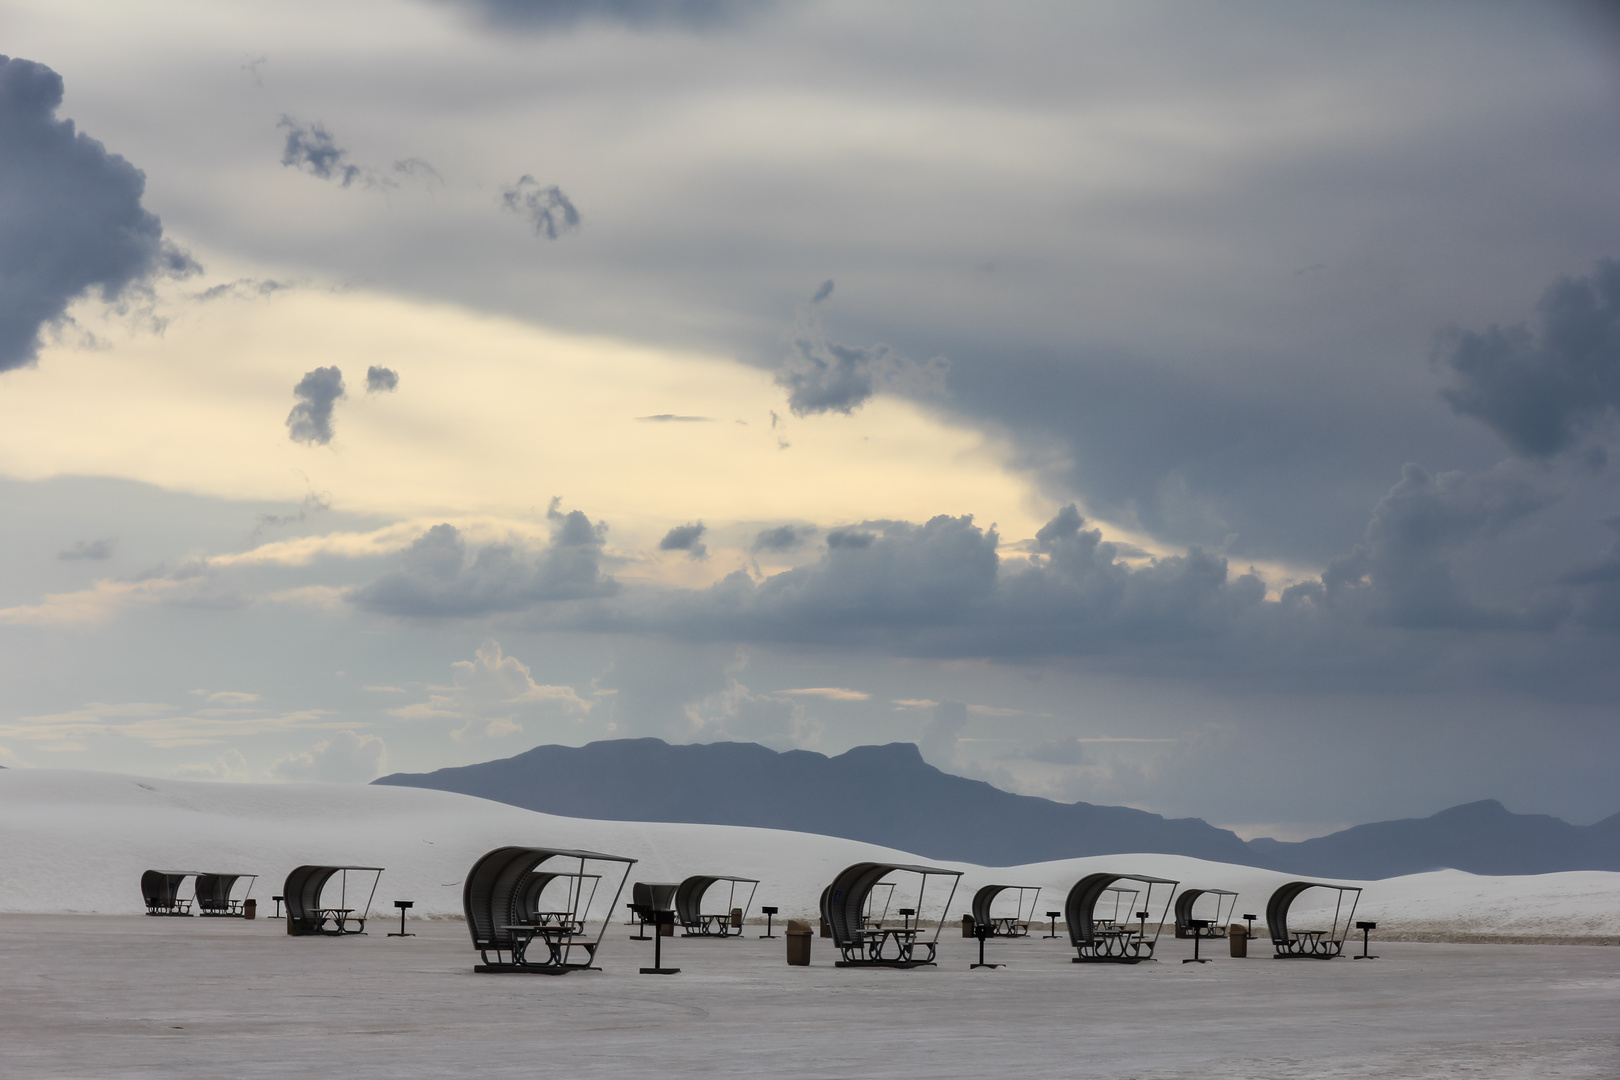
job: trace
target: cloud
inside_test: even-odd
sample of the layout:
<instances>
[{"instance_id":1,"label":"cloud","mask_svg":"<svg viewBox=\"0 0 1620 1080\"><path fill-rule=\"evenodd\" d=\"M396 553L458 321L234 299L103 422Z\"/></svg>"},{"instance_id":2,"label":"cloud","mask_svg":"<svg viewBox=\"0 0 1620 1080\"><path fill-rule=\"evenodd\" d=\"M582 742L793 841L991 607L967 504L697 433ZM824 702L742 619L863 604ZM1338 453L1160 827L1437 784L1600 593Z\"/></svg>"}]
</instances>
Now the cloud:
<instances>
[{"instance_id":1,"label":"cloud","mask_svg":"<svg viewBox=\"0 0 1620 1080\"><path fill-rule=\"evenodd\" d=\"M705 31L733 25L774 4L774 0L441 0L472 10L479 19L494 28L538 32L566 31L586 22L612 22L637 30L672 28L689 31Z\"/></svg>"},{"instance_id":2,"label":"cloud","mask_svg":"<svg viewBox=\"0 0 1620 1080\"><path fill-rule=\"evenodd\" d=\"M347 396L341 370L335 366L317 368L307 373L294 388L293 393L299 401L290 412L285 422L292 440L310 445L328 445L333 437L332 419L335 402Z\"/></svg>"},{"instance_id":3,"label":"cloud","mask_svg":"<svg viewBox=\"0 0 1620 1080\"><path fill-rule=\"evenodd\" d=\"M808 696L818 697L836 701L865 701L870 699L871 695L861 691L836 687L809 688L786 689L778 692L785 695Z\"/></svg>"},{"instance_id":4,"label":"cloud","mask_svg":"<svg viewBox=\"0 0 1620 1080\"><path fill-rule=\"evenodd\" d=\"M818 288L809 302L814 305L820 303L832 295L835 287L835 283L833 279L827 279Z\"/></svg>"},{"instance_id":5,"label":"cloud","mask_svg":"<svg viewBox=\"0 0 1620 1080\"><path fill-rule=\"evenodd\" d=\"M607 597L617 591L617 581L602 573L600 564L607 526L592 522L580 511L561 512L555 499L547 514L552 526L549 543L536 552L516 543L494 542L470 552L461 531L449 524L439 524L426 531L400 553L400 567L349 593L349 600L364 611L407 617L474 617L499 612L521 611L542 603Z\"/></svg>"},{"instance_id":6,"label":"cloud","mask_svg":"<svg viewBox=\"0 0 1620 1080\"><path fill-rule=\"evenodd\" d=\"M639 417L634 418L639 422L672 423L714 422L714 418L703 416L694 416L671 414L666 413Z\"/></svg>"},{"instance_id":7,"label":"cloud","mask_svg":"<svg viewBox=\"0 0 1620 1080\"><path fill-rule=\"evenodd\" d=\"M374 365L368 367L366 387L368 393L392 392L397 389L399 378L397 373L386 367Z\"/></svg>"},{"instance_id":8,"label":"cloud","mask_svg":"<svg viewBox=\"0 0 1620 1080\"><path fill-rule=\"evenodd\" d=\"M686 705L683 710L691 728L691 737L710 741L737 740L757 742L779 750L810 747L818 742L824 730L822 723L808 716L802 704L773 694L755 694L733 675L728 675L723 689Z\"/></svg>"},{"instance_id":9,"label":"cloud","mask_svg":"<svg viewBox=\"0 0 1620 1080\"><path fill-rule=\"evenodd\" d=\"M686 551L691 559L700 560L707 557L706 545L700 542L700 538L706 531L706 526L700 521L671 528L660 541L659 549L665 551Z\"/></svg>"},{"instance_id":10,"label":"cloud","mask_svg":"<svg viewBox=\"0 0 1620 1080\"><path fill-rule=\"evenodd\" d=\"M308 491L297 512L286 514L259 514L255 526L249 537L249 544L257 543L263 533L269 529L291 524L301 524L318 515L325 513L331 509L330 494Z\"/></svg>"},{"instance_id":11,"label":"cloud","mask_svg":"<svg viewBox=\"0 0 1620 1080\"><path fill-rule=\"evenodd\" d=\"M95 289L104 303L115 303L131 294L149 291L151 282L161 277L184 277L201 269L187 254L165 240L159 218L142 207L145 179L143 172L54 114L63 101L64 83L56 72L37 62L0 55L0 373L35 362L43 329L64 320L69 303Z\"/></svg>"},{"instance_id":12,"label":"cloud","mask_svg":"<svg viewBox=\"0 0 1620 1080\"><path fill-rule=\"evenodd\" d=\"M523 731L522 720L579 719L590 713L594 703L581 697L572 687L539 684L532 678L531 669L512 656L504 655L499 642L486 638L472 660L452 663L453 687L437 689L426 702L389 709L389 714L401 719L452 718L462 721L450 734L459 741L482 737L496 737Z\"/></svg>"},{"instance_id":13,"label":"cloud","mask_svg":"<svg viewBox=\"0 0 1620 1080\"><path fill-rule=\"evenodd\" d=\"M818 303L831 293L829 281L818 291L811 305L801 309L799 320L789 338L789 352L778 367L775 382L789 392L789 409L799 417L832 412L849 415L882 389L920 396L942 392L950 363L941 356L919 364L904 357L886 345L848 346L827 339Z\"/></svg>"},{"instance_id":14,"label":"cloud","mask_svg":"<svg viewBox=\"0 0 1620 1080\"><path fill-rule=\"evenodd\" d=\"M581 221L580 214L569 198L555 185L542 186L530 175L525 174L515 183L502 190L501 196L503 209L527 218L533 226L536 235L555 241L562 234L578 231Z\"/></svg>"},{"instance_id":15,"label":"cloud","mask_svg":"<svg viewBox=\"0 0 1620 1080\"><path fill-rule=\"evenodd\" d=\"M1089 756L1079 740L1071 738L1043 742L1016 756L1022 759L1040 763L1071 766L1089 764Z\"/></svg>"},{"instance_id":16,"label":"cloud","mask_svg":"<svg viewBox=\"0 0 1620 1080\"><path fill-rule=\"evenodd\" d=\"M233 281L215 285L193 295L198 302L208 302L225 298L236 299L251 299L275 294L295 287L295 282L270 279L239 278Z\"/></svg>"},{"instance_id":17,"label":"cloud","mask_svg":"<svg viewBox=\"0 0 1620 1080\"><path fill-rule=\"evenodd\" d=\"M227 705L247 705L261 700L261 695L249 692L233 691L216 691L212 692L202 689L191 691L195 695L203 697L211 703Z\"/></svg>"},{"instance_id":18,"label":"cloud","mask_svg":"<svg viewBox=\"0 0 1620 1080\"><path fill-rule=\"evenodd\" d=\"M252 778L245 756L238 750L230 748L210 762L195 762L182 764L174 768L171 774L178 778L222 782L249 782Z\"/></svg>"},{"instance_id":19,"label":"cloud","mask_svg":"<svg viewBox=\"0 0 1620 1080\"><path fill-rule=\"evenodd\" d=\"M305 124L283 115L277 126L288 130L281 162L284 167L291 167L322 179L336 180L345 188L364 176L364 170L359 166L347 161L348 151L338 147L329 132L319 123Z\"/></svg>"},{"instance_id":20,"label":"cloud","mask_svg":"<svg viewBox=\"0 0 1620 1080\"><path fill-rule=\"evenodd\" d=\"M761 531L757 534L751 549L755 552L767 551L778 552L785 552L794 550L801 546L817 530L812 526L797 526L788 524Z\"/></svg>"},{"instance_id":21,"label":"cloud","mask_svg":"<svg viewBox=\"0 0 1620 1080\"><path fill-rule=\"evenodd\" d=\"M307 751L291 754L274 762L268 771L271 777L284 780L348 783L367 783L383 773L388 759L384 739L374 735L360 735L348 730L337 732L332 738L317 743Z\"/></svg>"},{"instance_id":22,"label":"cloud","mask_svg":"<svg viewBox=\"0 0 1620 1080\"><path fill-rule=\"evenodd\" d=\"M1620 262L1606 258L1586 277L1561 277L1540 297L1533 321L1503 328L1493 324L1481 332L1453 329L1442 336L1435 360L1454 380L1441 394L1455 412L1482 420L1521 456L1543 458L1567 451L1620 407Z\"/></svg>"},{"instance_id":23,"label":"cloud","mask_svg":"<svg viewBox=\"0 0 1620 1080\"><path fill-rule=\"evenodd\" d=\"M1480 475L1450 472L1433 475L1413 463L1403 467L1401 479L1376 506L1364 538L1349 554L1332 560L1318 581L1290 587L1284 599L1313 598L1343 603L1359 592L1369 604L1368 617L1379 623L1403 627L1507 627L1556 615L1556 610L1484 608L1468 598L1453 568L1460 553L1475 541L1492 536L1547 505L1562 494L1545 473L1507 461Z\"/></svg>"},{"instance_id":24,"label":"cloud","mask_svg":"<svg viewBox=\"0 0 1620 1080\"><path fill-rule=\"evenodd\" d=\"M90 541L79 541L58 552L57 559L72 561L83 560L106 560L113 556L117 543L117 537L109 537Z\"/></svg>"},{"instance_id":25,"label":"cloud","mask_svg":"<svg viewBox=\"0 0 1620 1080\"><path fill-rule=\"evenodd\" d=\"M111 703L91 702L69 712L26 716L9 723L0 723L0 736L33 742L83 747L84 742L95 738L118 737L133 739L158 748L217 745L254 735L301 730L328 730L346 726L344 722L332 720L324 710L308 710L279 714L239 707L211 708L188 714L165 704L146 702Z\"/></svg>"},{"instance_id":26,"label":"cloud","mask_svg":"<svg viewBox=\"0 0 1620 1080\"><path fill-rule=\"evenodd\" d=\"M413 157L394 161L385 173L375 168L359 165L349 159L348 151L338 146L333 137L320 122L305 124L283 114L277 126L288 130L281 160L282 166L293 168L324 180L334 180L346 189L357 182L368 188L396 188L398 184L393 175L420 181L442 179L431 164L420 158Z\"/></svg>"},{"instance_id":27,"label":"cloud","mask_svg":"<svg viewBox=\"0 0 1620 1080\"><path fill-rule=\"evenodd\" d=\"M924 723L922 735L918 742L919 750L926 761L942 768L952 768L957 765L959 740L967 724L967 710L963 702L945 701L934 707L930 716Z\"/></svg>"}]
</instances>

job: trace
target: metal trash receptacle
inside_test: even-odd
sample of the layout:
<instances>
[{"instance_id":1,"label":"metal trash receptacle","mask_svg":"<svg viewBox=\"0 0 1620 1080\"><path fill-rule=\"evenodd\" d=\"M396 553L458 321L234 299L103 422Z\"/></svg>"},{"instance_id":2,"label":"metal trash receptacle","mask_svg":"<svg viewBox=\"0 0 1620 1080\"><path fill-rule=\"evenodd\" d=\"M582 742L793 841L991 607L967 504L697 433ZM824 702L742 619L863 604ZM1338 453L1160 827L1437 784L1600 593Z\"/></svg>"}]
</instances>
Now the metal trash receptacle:
<instances>
[{"instance_id":1,"label":"metal trash receptacle","mask_svg":"<svg viewBox=\"0 0 1620 1080\"><path fill-rule=\"evenodd\" d=\"M256 911L257 903L256 899L250 898L243 901L242 908L242 917L247 920L251 920L256 919Z\"/></svg>"},{"instance_id":2,"label":"metal trash receptacle","mask_svg":"<svg viewBox=\"0 0 1620 1080\"><path fill-rule=\"evenodd\" d=\"M808 922L804 920L789 920L785 934L787 963L791 966L809 966L812 942L814 935Z\"/></svg>"},{"instance_id":3,"label":"metal trash receptacle","mask_svg":"<svg viewBox=\"0 0 1620 1080\"><path fill-rule=\"evenodd\" d=\"M961 918L962 937L967 938L971 938L975 937L975 924L973 916L969 914L965 914Z\"/></svg>"},{"instance_id":4,"label":"metal trash receptacle","mask_svg":"<svg viewBox=\"0 0 1620 1080\"><path fill-rule=\"evenodd\" d=\"M1229 925L1228 930L1229 955L1233 958L1247 958L1248 933L1244 924L1234 923Z\"/></svg>"},{"instance_id":5,"label":"metal trash receptacle","mask_svg":"<svg viewBox=\"0 0 1620 1080\"><path fill-rule=\"evenodd\" d=\"M830 939L832 935L831 927L825 919L820 920L820 937Z\"/></svg>"},{"instance_id":6,"label":"metal trash receptacle","mask_svg":"<svg viewBox=\"0 0 1620 1080\"><path fill-rule=\"evenodd\" d=\"M743 909L735 907L730 910L730 924L733 929L740 930L743 926Z\"/></svg>"}]
</instances>

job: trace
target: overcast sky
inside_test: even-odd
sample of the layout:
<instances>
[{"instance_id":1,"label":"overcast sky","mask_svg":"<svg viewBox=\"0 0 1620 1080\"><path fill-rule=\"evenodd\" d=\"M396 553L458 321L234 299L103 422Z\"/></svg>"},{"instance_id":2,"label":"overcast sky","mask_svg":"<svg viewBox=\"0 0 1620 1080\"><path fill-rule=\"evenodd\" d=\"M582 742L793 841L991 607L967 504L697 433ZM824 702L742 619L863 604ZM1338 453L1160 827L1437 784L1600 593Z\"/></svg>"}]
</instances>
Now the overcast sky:
<instances>
[{"instance_id":1,"label":"overcast sky","mask_svg":"<svg viewBox=\"0 0 1620 1080\"><path fill-rule=\"evenodd\" d=\"M833 753L864 743L915 740L935 765L1031 794L1136 806L1285 838L1487 798L1585 823L1620 810L1620 25L1601 4L838 3L803 0L394 0L261 4L0 1L0 764L214 778L358 781L601 738L743 739Z\"/></svg>"}]
</instances>

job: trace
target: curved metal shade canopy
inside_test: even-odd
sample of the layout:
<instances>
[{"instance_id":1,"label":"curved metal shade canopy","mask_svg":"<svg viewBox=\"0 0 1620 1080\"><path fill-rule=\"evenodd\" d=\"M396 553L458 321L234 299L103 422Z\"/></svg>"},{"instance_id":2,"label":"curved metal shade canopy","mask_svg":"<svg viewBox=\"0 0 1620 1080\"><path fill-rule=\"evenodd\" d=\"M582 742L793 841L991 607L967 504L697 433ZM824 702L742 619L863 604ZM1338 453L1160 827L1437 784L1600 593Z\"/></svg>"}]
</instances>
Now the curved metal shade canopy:
<instances>
[{"instance_id":1,"label":"curved metal shade canopy","mask_svg":"<svg viewBox=\"0 0 1620 1080\"><path fill-rule=\"evenodd\" d=\"M148 870L143 873L141 880L142 893L149 915L189 915L192 898L180 898L179 892L186 878L199 876L197 871L170 871Z\"/></svg>"},{"instance_id":2,"label":"curved metal shade canopy","mask_svg":"<svg viewBox=\"0 0 1620 1080\"><path fill-rule=\"evenodd\" d=\"M585 850L510 846L494 849L479 858L467 875L463 889L464 914L475 949L485 956L484 970L512 970L529 967L538 970L561 970L578 966L565 962L528 964L521 961L528 940L511 928L534 926L529 905L549 881L564 874L553 874L537 884L535 870L549 859L558 858L579 860L580 871L570 876L581 882L597 876L582 873L585 861L604 861L624 864L624 878L636 859ZM489 962L487 952L511 953L512 963ZM588 912L575 910L568 921L582 925ZM594 956L595 943L586 950Z\"/></svg>"},{"instance_id":3,"label":"curved metal shade canopy","mask_svg":"<svg viewBox=\"0 0 1620 1080\"><path fill-rule=\"evenodd\" d=\"M1184 936L1193 918L1193 912L1197 901L1204 896L1215 896L1216 909L1215 915L1211 922L1211 929L1217 936L1225 934L1225 921L1234 909L1238 892L1220 889L1188 889L1182 891L1175 900L1174 909L1177 936Z\"/></svg>"},{"instance_id":4,"label":"curved metal shade canopy","mask_svg":"<svg viewBox=\"0 0 1620 1080\"><path fill-rule=\"evenodd\" d=\"M194 895L201 915L240 915L242 904L251 893L257 874L236 874L202 873L197 876L194 887ZM232 900L232 894L238 881L245 878L249 883L242 900Z\"/></svg>"},{"instance_id":5,"label":"curved metal shade canopy","mask_svg":"<svg viewBox=\"0 0 1620 1080\"><path fill-rule=\"evenodd\" d=\"M1311 958L1330 959L1340 954L1358 903L1361 887L1322 882L1292 881L1278 887L1268 900L1266 912L1267 925L1278 958ZM1329 930L1290 931L1288 924L1290 907L1300 895L1313 888L1333 890L1337 893L1333 922ZM1353 894L1350 910L1341 929L1339 918L1346 892Z\"/></svg>"},{"instance_id":6,"label":"curved metal shade canopy","mask_svg":"<svg viewBox=\"0 0 1620 1080\"><path fill-rule=\"evenodd\" d=\"M1029 921L1033 919L1034 909L1038 901L1040 887L998 884L984 886L977 890L972 901L971 911L975 927L988 926L994 927L998 924L990 912L994 902L1001 893L1014 889L1019 894L1017 908L1013 917L1015 926L1018 920ZM1029 906L1030 910L1027 916L1023 912L1025 894L1030 894Z\"/></svg>"},{"instance_id":7,"label":"curved metal shade canopy","mask_svg":"<svg viewBox=\"0 0 1620 1080\"><path fill-rule=\"evenodd\" d=\"M639 907L652 911L674 911L674 897L681 883L667 882L635 882L632 887L632 903Z\"/></svg>"},{"instance_id":8,"label":"curved metal shade canopy","mask_svg":"<svg viewBox=\"0 0 1620 1080\"><path fill-rule=\"evenodd\" d=\"M937 925L932 941L927 943L928 961L911 960L910 941L902 949L903 960L875 960L870 935L865 925L865 910L868 897L887 874L898 872L917 874L922 878L924 890L929 876L947 876L952 878L951 897L962 872L943 868L918 865L862 862L854 864L841 871L824 891L821 898L821 914L838 948L845 954L842 964L881 963L897 966L908 966L932 961L933 948L939 934ZM920 923L922 907L920 891L917 911ZM949 910L949 896L943 910Z\"/></svg>"},{"instance_id":9,"label":"curved metal shade canopy","mask_svg":"<svg viewBox=\"0 0 1620 1080\"><path fill-rule=\"evenodd\" d=\"M346 891L348 872L374 873L370 892L358 920L362 927L384 867L302 865L291 871L285 881L283 890L288 934L296 936L310 934L342 934L345 922L350 921L346 915L338 915L334 929L325 928L330 917L322 911L349 910ZM332 877L341 875L343 891L336 909L322 909L320 902L323 890Z\"/></svg>"},{"instance_id":10,"label":"curved metal shade canopy","mask_svg":"<svg viewBox=\"0 0 1620 1080\"><path fill-rule=\"evenodd\" d=\"M517 901L518 910L526 917L521 921L538 923L542 917L541 902L543 893L553 881L563 881L569 884L568 904L570 912L578 910L582 892L586 882L590 882L590 895L584 899L584 906L587 910L594 897L601 875L558 871L554 872L536 871L529 874L519 886Z\"/></svg>"},{"instance_id":11,"label":"curved metal shade canopy","mask_svg":"<svg viewBox=\"0 0 1620 1080\"><path fill-rule=\"evenodd\" d=\"M1179 883L1173 880L1141 875L1097 873L1082 877L1071 889L1065 901L1064 914L1071 943L1079 953L1078 960L1129 963L1151 958L1159 930L1169 912L1170 895ZM1120 881L1138 882L1148 886L1142 909L1134 913L1140 926L1133 939L1125 935L1129 932L1116 929L1100 935L1094 919L1095 904ZM1152 894L1154 886L1166 886L1171 891L1165 895L1165 908L1151 938L1146 935L1147 919L1151 917Z\"/></svg>"},{"instance_id":12,"label":"curved metal shade canopy","mask_svg":"<svg viewBox=\"0 0 1620 1080\"><path fill-rule=\"evenodd\" d=\"M701 929L701 933L706 936L711 932L709 925L719 917L713 914L705 916L701 909L705 894L715 883L726 882L731 886L731 897L724 917L729 920L731 908L734 904L736 886L741 883L750 885L749 895L742 908L744 919L758 884L758 879L720 875L694 875L683 880L674 891L674 902L677 919L687 929ZM717 927L718 936L725 936L729 926L729 921Z\"/></svg>"}]
</instances>

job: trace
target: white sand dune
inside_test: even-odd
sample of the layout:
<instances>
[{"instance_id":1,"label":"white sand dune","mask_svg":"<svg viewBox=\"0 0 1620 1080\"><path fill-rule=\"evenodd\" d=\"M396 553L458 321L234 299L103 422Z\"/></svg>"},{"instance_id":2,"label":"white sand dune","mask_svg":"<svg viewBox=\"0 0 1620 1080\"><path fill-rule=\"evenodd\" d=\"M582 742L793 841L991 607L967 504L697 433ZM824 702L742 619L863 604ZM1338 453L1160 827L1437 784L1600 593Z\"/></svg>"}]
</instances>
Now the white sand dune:
<instances>
[{"instance_id":1,"label":"white sand dune","mask_svg":"<svg viewBox=\"0 0 1620 1080\"><path fill-rule=\"evenodd\" d=\"M965 911L973 889L990 882L1041 885L1040 912L1059 908L1068 889L1082 874L1103 870L1174 878L1188 887L1238 889L1238 912L1263 912L1266 895L1290 875L1247 867L1159 854L1113 855L999 868L940 862L866 843L802 833L726 826L605 821L556 817L453 793L393 786L207 783L66 770L0 771L0 912L129 914L143 911L138 878L148 868L261 874L254 895L266 903L293 867L307 862L385 866L373 910L390 915L392 899L414 899L416 913L430 917L460 915L463 874L481 853L504 844L584 848L637 858L630 880L676 880L693 873L726 873L761 878L756 904L777 904L785 916L813 915L821 889L841 867L862 859L945 865L964 873L948 916ZM1447 871L1356 884L1366 887L1358 914L1395 935L1620 938L1620 873L1582 872L1516 877L1485 877ZM924 911L938 914L945 890L931 885ZM1314 919L1302 902L1298 919Z\"/></svg>"}]
</instances>

